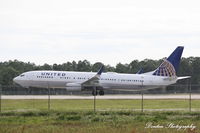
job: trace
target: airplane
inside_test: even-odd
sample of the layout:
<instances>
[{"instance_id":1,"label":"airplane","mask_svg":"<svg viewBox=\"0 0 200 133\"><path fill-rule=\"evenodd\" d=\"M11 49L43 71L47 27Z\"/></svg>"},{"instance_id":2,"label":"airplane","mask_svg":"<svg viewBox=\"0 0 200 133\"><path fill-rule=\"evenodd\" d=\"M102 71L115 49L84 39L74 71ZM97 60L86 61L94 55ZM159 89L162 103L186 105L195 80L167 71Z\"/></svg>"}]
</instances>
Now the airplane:
<instances>
[{"instance_id":1,"label":"airplane","mask_svg":"<svg viewBox=\"0 0 200 133\"><path fill-rule=\"evenodd\" d=\"M111 72L103 73L104 67L105 66L101 66L97 73L91 72L86 72L64 71L49 71L51 70L33 71L25 72L14 78L13 81L23 87L27 88L31 87L38 88L62 88L72 92L75 91L91 91L93 95L104 95L104 89L112 90L133 91L151 89L158 88L162 88L172 84L175 84L178 80L190 78L190 76L179 77L178 78L176 74L178 70L182 54L184 47L182 46L178 46L166 60L165 58L159 67L153 71L145 73L139 72L135 74L130 74Z\"/></svg>"}]
</instances>

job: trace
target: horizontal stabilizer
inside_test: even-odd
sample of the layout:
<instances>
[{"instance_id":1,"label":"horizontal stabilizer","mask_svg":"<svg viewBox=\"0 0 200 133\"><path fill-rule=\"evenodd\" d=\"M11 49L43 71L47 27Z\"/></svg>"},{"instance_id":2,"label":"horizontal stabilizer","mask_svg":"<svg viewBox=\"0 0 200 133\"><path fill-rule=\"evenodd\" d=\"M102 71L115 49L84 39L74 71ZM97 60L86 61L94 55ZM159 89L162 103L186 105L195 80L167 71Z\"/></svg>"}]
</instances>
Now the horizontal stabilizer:
<instances>
[{"instance_id":1,"label":"horizontal stabilizer","mask_svg":"<svg viewBox=\"0 0 200 133\"><path fill-rule=\"evenodd\" d=\"M186 76L182 77L177 77L177 80L188 79L192 77L190 76Z\"/></svg>"}]
</instances>

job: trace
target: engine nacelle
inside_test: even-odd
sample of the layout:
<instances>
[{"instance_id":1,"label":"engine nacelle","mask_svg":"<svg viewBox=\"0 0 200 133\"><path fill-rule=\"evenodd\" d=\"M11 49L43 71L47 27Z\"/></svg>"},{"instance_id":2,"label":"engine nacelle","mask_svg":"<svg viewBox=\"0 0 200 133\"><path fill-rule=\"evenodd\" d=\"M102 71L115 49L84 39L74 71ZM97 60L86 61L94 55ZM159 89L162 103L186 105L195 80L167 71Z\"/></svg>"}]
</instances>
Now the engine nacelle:
<instances>
[{"instance_id":1,"label":"engine nacelle","mask_svg":"<svg viewBox=\"0 0 200 133\"><path fill-rule=\"evenodd\" d=\"M66 90L68 91L72 91L70 92L75 91L81 91L82 89L81 85L76 83L67 83L66 86Z\"/></svg>"}]
</instances>

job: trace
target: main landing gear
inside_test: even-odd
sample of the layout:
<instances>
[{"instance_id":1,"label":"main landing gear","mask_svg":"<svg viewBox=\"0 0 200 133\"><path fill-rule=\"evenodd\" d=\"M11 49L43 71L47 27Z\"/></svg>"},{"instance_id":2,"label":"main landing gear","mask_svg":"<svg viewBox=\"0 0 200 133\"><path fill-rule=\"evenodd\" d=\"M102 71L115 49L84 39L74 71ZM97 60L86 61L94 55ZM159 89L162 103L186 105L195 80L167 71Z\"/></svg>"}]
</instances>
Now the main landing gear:
<instances>
[{"instance_id":1,"label":"main landing gear","mask_svg":"<svg viewBox=\"0 0 200 133\"><path fill-rule=\"evenodd\" d=\"M98 91L97 89L95 93L95 90L93 90L92 93L93 96L98 95L98 94L102 96L103 94L104 96L104 92L105 91L101 90Z\"/></svg>"}]
</instances>

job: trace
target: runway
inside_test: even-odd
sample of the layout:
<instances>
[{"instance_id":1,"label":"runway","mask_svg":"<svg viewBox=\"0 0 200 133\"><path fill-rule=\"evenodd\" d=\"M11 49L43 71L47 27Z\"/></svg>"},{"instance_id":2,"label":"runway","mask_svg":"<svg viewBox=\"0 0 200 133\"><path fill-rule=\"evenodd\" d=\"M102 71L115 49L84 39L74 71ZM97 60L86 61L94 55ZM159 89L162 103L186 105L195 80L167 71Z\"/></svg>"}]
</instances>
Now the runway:
<instances>
[{"instance_id":1,"label":"runway","mask_svg":"<svg viewBox=\"0 0 200 133\"><path fill-rule=\"evenodd\" d=\"M145 94L143 97L145 99L183 99L188 99L190 98L189 94L175 94L157 95L153 95ZM48 99L48 95L2 95L1 98L4 99ZM115 100L120 99L141 99L143 95L112 95L96 96L96 99L111 99ZM88 95L70 95L50 95L50 99L79 99L83 99L87 100L94 99L94 96ZM191 99L198 100L200 99L200 94L192 94L191 97Z\"/></svg>"}]
</instances>

